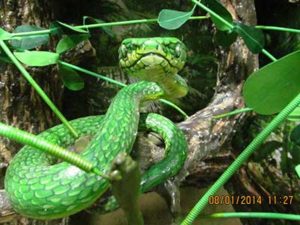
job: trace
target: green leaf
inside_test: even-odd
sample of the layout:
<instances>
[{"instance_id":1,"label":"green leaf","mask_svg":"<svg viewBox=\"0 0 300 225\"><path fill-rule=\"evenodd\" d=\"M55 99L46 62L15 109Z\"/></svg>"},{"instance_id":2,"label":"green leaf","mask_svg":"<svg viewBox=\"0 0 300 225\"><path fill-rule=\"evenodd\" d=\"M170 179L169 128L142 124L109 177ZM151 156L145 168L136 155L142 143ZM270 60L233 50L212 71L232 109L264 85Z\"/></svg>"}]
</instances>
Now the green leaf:
<instances>
[{"instance_id":1,"label":"green leaf","mask_svg":"<svg viewBox=\"0 0 300 225\"><path fill-rule=\"evenodd\" d=\"M88 33L88 32L82 29L74 27L75 26L68 25L68 24L57 21L57 25L58 25L67 33L71 33L69 32L74 33L74 32L77 33Z\"/></svg>"},{"instance_id":2,"label":"green leaf","mask_svg":"<svg viewBox=\"0 0 300 225\"><path fill-rule=\"evenodd\" d=\"M291 121L300 121L300 106L299 106L291 113L290 113L287 119Z\"/></svg>"},{"instance_id":3,"label":"green leaf","mask_svg":"<svg viewBox=\"0 0 300 225\"><path fill-rule=\"evenodd\" d=\"M233 30L241 36L245 42L245 43L252 53L259 53L264 47L265 41L264 39L264 35L262 31L258 29L253 26L249 26L244 24L238 23L234 23L234 27Z\"/></svg>"},{"instance_id":4,"label":"green leaf","mask_svg":"<svg viewBox=\"0 0 300 225\"><path fill-rule=\"evenodd\" d=\"M229 32L220 31L218 30L215 35L214 38L217 44L218 44L224 47L229 47L237 38L237 33L233 32L229 33Z\"/></svg>"},{"instance_id":5,"label":"green leaf","mask_svg":"<svg viewBox=\"0 0 300 225\"><path fill-rule=\"evenodd\" d=\"M243 93L244 97L247 107L253 108L257 113L261 114L268 115L276 113L280 111L294 98L299 94L300 90L300 51L296 51L280 59L275 62L269 64L257 71L251 74L244 84Z\"/></svg>"},{"instance_id":6,"label":"green leaf","mask_svg":"<svg viewBox=\"0 0 300 225\"><path fill-rule=\"evenodd\" d=\"M179 11L175 10L164 9L160 11L158 18L158 22L161 27L168 30L173 30L177 29L183 25L193 14L194 13L195 5L192 10L188 12Z\"/></svg>"},{"instance_id":7,"label":"green leaf","mask_svg":"<svg viewBox=\"0 0 300 225\"><path fill-rule=\"evenodd\" d=\"M61 76L64 86L73 91L77 91L83 89L84 87L84 82L82 78L76 71L72 69L67 67L60 64L59 67L59 75Z\"/></svg>"},{"instance_id":8,"label":"green leaf","mask_svg":"<svg viewBox=\"0 0 300 225\"><path fill-rule=\"evenodd\" d=\"M84 16L83 19L83 23L84 25L88 24L85 22L88 20L94 21L93 22L101 24L102 23L106 23L106 22L100 19L95 18L88 16ZM112 27L98 27L101 29L107 34L111 37L114 37L115 35L111 28Z\"/></svg>"},{"instance_id":9,"label":"green leaf","mask_svg":"<svg viewBox=\"0 0 300 225\"><path fill-rule=\"evenodd\" d=\"M42 45L47 44L49 40L49 35L47 34L40 34L42 35L37 35L25 37L19 37L21 38L11 40L11 45L14 47L12 48L23 50L27 50L39 47ZM36 27L38 26L28 25L22 25L15 28L14 33L27 32L38 31L45 30L44 28Z\"/></svg>"},{"instance_id":10,"label":"green leaf","mask_svg":"<svg viewBox=\"0 0 300 225\"><path fill-rule=\"evenodd\" d=\"M89 38L91 36L88 34L79 34L75 35L69 35L62 38L58 43L56 47L56 52L60 54L74 47L79 43Z\"/></svg>"},{"instance_id":11,"label":"green leaf","mask_svg":"<svg viewBox=\"0 0 300 225\"><path fill-rule=\"evenodd\" d=\"M12 34L0 28L0 40L7 40L11 38L12 36Z\"/></svg>"},{"instance_id":12,"label":"green leaf","mask_svg":"<svg viewBox=\"0 0 300 225\"><path fill-rule=\"evenodd\" d=\"M20 61L25 64L29 66L45 66L53 64L56 64L59 59L59 54L57 53L42 51L28 51L24 52L14 52L14 54L17 58Z\"/></svg>"},{"instance_id":13,"label":"green leaf","mask_svg":"<svg viewBox=\"0 0 300 225\"><path fill-rule=\"evenodd\" d=\"M219 1L215 0L202 0L201 3L202 3L217 14L229 23L231 24L234 22L230 13ZM225 31L229 31L232 29L229 27L216 17L210 14L209 14L213 22L218 30Z\"/></svg>"}]
</instances>

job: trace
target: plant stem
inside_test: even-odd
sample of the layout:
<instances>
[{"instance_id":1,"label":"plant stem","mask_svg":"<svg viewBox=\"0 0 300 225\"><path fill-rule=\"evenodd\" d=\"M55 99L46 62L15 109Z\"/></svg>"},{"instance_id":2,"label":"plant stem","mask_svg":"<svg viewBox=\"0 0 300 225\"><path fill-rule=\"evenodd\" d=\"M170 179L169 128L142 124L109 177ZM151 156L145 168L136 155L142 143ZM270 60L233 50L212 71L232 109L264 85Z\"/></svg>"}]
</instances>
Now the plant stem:
<instances>
[{"instance_id":1,"label":"plant stem","mask_svg":"<svg viewBox=\"0 0 300 225\"><path fill-rule=\"evenodd\" d=\"M21 32L15 33L11 33L12 35L12 37L10 38L15 39L20 37L31 36L35 36L48 34L55 30L55 28L51 28L53 29L48 29L36 31Z\"/></svg>"},{"instance_id":2,"label":"plant stem","mask_svg":"<svg viewBox=\"0 0 300 225\"><path fill-rule=\"evenodd\" d=\"M100 23L84 25L74 26L74 28L83 29L96 28L112 26L117 26L128 25L146 23L157 23L158 19L141 19L137 20L133 20L123 21L114 22ZM18 37L31 36L48 34L52 32L55 28L51 29L47 29L38 31L22 32L16 33L12 33L12 39ZM208 16L193 16L188 19L190 20L194 20L207 19L210 17Z\"/></svg>"},{"instance_id":3,"label":"plant stem","mask_svg":"<svg viewBox=\"0 0 300 225\"><path fill-rule=\"evenodd\" d=\"M75 70L81 72L95 77L117 85L123 87L127 86L127 85L121 82L114 80L102 75L91 71L80 67L63 61L59 60L58 63L62 65Z\"/></svg>"},{"instance_id":4,"label":"plant stem","mask_svg":"<svg viewBox=\"0 0 300 225\"><path fill-rule=\"evenodd\" d=\"M258 29L271 30L280 31L294 33L300 33L300 29L288 28L282 27L272 26L256 25L258 26L254 26Z\"/></svg>"},{"instance_id":5,"label":"plant stem","mask_svg":"<svg viewBox=\"0 0 300 225\"><path fill-rule=\"evenodd\" d=\"M74 136L74 137L78 137L78 135L74 128L71 126L67 120L54 104L49 98L45 92L42 89L35 81L22 65L16 58L7 46L4 41L0 40L0 45L3 50L19 70L21 73L31 85L37 92L40 96L51 109L62 122L69 130Z\"/></svg>"},{"instance_id":6,"label":"plant stem","mask_svg":"<svg viewBox=\"0 0 300 225\"><path fill-rule=\"evenodd\" d=\"M300 103L300 94L298 94L269 124L268 124L266 128L262 130L246 148L235 160L224 172L217 180L202 197L190 212L185 219L180 225L189 225L193 223L193 222L205 207L208 203L209 196L214 195L231 177L242 165L249 157L266 139L271 133L275 129L282 123L295 108L297 108Z\"/></svg>"},{"instance_id":7,"label":"plant stem","mask_svg":"<svg viewBox=\"0 0 300 225\"><path fill-rule=\"evenodd\" d=\"M228 218L255 218L274 219L293 220L300 220L300 215L294 214L279 213L263 212L224 212L220 213L214 213L203 217L206 218L223 218L221 219Z\"/></svg>"},{"instance_id":8,"label":"plant stem","mask_svg":"<svg viewBox=\"0 0 300 225\"><path fill-rule=\"evenodd\" d=\"M266 56L273 61L274 61L278 60L270 53L266 50L264 49L262 49L262 53L266 54L264 55Z\"/></svg>"},{"instance_id":9,"label":"plant stem","mask_svg":"<svg viewBox=\"0 0 300 225\"><path fill-rule=\"evenodd\" d=\"M221 114L214 116L213 117L214 119L218 119L234 115L246 112L253 111L253 109L251 108L245 107L247 108L243 108L232 111L227 113Z\"/></svg>"},{"instance_id":10,"label":"plant stem","mask_svg":"<svg viewBox=\"0 0 300 225\"><path fill-rule=\"evenodd\" d=\"M85 69L69 63L62 61L58 61L58 63L62 65L78 71L85 73L98 78L102 79L106 81L117 85L123 87L127 86L127 85L121 82L114 80L102 75ZM163 103L172 107L175 109L184 116L185 119L189 117L188 116L182 109L181 110L178 106L171 102L164 99L160 99L159 101L163 102Z\"/></svg>"}]
</instances>

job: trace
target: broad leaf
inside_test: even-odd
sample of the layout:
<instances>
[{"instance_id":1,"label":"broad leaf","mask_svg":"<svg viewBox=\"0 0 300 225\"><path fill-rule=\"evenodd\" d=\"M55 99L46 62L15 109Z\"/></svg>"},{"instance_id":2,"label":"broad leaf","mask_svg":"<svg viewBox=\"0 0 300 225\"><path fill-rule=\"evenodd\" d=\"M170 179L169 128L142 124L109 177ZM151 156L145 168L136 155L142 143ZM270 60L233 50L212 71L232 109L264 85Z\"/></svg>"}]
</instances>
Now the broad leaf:
<instances>
[{"instance_id":1,"label":"broad leaf","mask_svg":"<svg viewBox=\"0 0 300 225\"><path fill-rule=\"evenodd\" d=\"M56 52L60 54L74 47L79 43L89 38L91 36L88 34L80 34L76 35L69 35L62 38L58 43L56 47Z\"/></svg>"},{"instance_id":2,"label":"broad leaf","mask_svg":"<svg viewBox=\"0 0 300 225\"><path fill-rule=\"evenodd\" d=\"M11 44L15 49L26 50L27 50L39 47L44 44L47 44L49 40L49 35L47 34L40 34L42 35L37 35L25 37L19 37L21 38L11 40ZM38 27L37 26L29 25L20 25L22 26L18 26L14 31L14 33L26 32L37 31L41 31L46 29Z\"/></svg>"},{"instance_id":3,"label":"broad leaf","mask_svg":"<svg viewBox=\"0 0 300 225\"><path fill-rule=\"evenodd\" d=\"M202 0L201 2L210 9L221 17L229 23L232 24L233 22L232 16L231 15L229 11L217 0ZM217 29L223 31L227 31L231 30L231 27L228 26L218 18L211 14L209 14L211 18Z\"/></svg>"},{"instance_id":4,"label":"broad leaf","mask_svg":"<svg viewBox=\"0 0 300 225\"><path fill-rule=\"evenodd\" d=\"M228 47L236 40L238 35L236 34L238 33L232 32L230 33L222 31L217 31L214 37L215 40L217 44L218 44L224 47Z\"/></svg>"},{"instance_id":5,"label":"broad leaf","mask_svg":"<svg viewBox=\"0 0 300 225\"><path fill-rule=\"evenodd\" d=\"M29 66L48 66L46 65L56 64L59 58L59 54L57 53L42 51L28 51L24 52L14 52L14 54L17 58L20 61L25 64Z\"/></svg>"},{"instance_id":6,"label":"broad leaf","mask_svg":"<svg viewBox=\"0 0 300 225\"><path fill-rule=\"evenodd\" d=\"M261 114L268 115L276 113L280 111L294 98L300 93L300 51L296 51L274 62L267 65L249 76L244 85L243 92L244 97L247 107L253 108L257 113Z\"/></svg>"},{"instance_id":7,"label":"broad leaf","mask_svg":"<svg viewBox=\"0 0 300 225\"><path fill-rule=\"evenodd\" d=\"M99 24L103 23L107 23L106 22L100 19L95 18L88 16L84 16L83 19L83 23L84 25L88 24L85 22L88 20L90 20L94 22ZM98 27L101 29L107 34L111 37L114 37L115 35L112 30L111 27L106 27L107 26L103 27Z\"/></svg>"},{"instance_id":8,"label":"broad leaf","mask_svg":"<svg viewBox=\"0 0 300 225\"><path fill-rule=\"evenodd\" d=\"M77 91L83 89L84 87L84 82L81 76L74 70L60 64L59 67L59 75L60 75L62 80L65 87L73 91Z\"/></svg>"},{"instance_id":9,"label":"broad leaf","mask_svg":"<svg viewBox=\"0 0 300 225\"><path fill-rule=\"evenodd\" d=\"M241 23L234 23L234 27L233 30L241 36L245 42L245 43L252 53L259 53L264 47L265 42L264 37L264 35L262 31L258 29L253 26L249 26Z\"/></svg>"},{"instance_id":10,"label":"broad leaf","mask_svg":"<svg viewBox=\"0 0 300 225\"><path fill-rule=\"evenodd\" d=\"M165 29L172 30L178 29L180 27L193 15L195 7L191 10L192 11L186 12L174 10L164 9L160 11L158 18L158 22L161 27Z\"/></svg>"},{"instance_id":11,"label":"broad leaf","mask_svg":"<svg viewBox=\"0 0 300 225\"><path fill-rule=\"evenodd\" d=\"M12 34L0 28L0 40L7 40L11 38Z\"/></svg>"}]
</instances>

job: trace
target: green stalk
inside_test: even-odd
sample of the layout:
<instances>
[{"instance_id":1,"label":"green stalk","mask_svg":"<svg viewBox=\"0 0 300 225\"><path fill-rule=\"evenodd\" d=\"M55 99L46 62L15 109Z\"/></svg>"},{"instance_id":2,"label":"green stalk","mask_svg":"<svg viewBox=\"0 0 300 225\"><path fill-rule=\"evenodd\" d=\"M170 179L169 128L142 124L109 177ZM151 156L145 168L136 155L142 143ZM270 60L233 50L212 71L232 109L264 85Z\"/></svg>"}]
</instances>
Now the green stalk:
<instances>
[{"instance_id":1,"label":"green stalk","mask_svg":"<svg viewBox=\"0 0 300 225\"><path fill-rule=\"evenodd\" d=\"M221 213L214 213L210 215L204 216L204 218L223 218L221 219L228 218L256 218L273 219L292 220L300 221L300 215L294 214L279 213L263 212L223 212Z\"/></svg>"},{"instance_id":2,"label":"green stalk","mask_svg":"<svg viewBox=\"0 0 300 225\"><path fill-rule=\"evenodd\" d=\"M60 60L60 61L57 62L64 66L65 66L83 73L85 73L92 76L102 79L106 81L117 85L123 87L127 86L127 85L121 82L111 79L107 77L91 71L85 69L77 66ZM172 107L175 109L184 116L185 119L189 118L188 117L188 116L183 110L173 103L164 99L160 99L159 101L163 102L163 103Z\"/></svg>"},{"instance_id":3,"label":"green stalk","mask_svg":"<svg viewBox=\"0 0 300 225\"><path fill-rule=\"evenodd\" d=\"M246 112L252 111L254 109L250 108L246 107L247 108L243 108L232 111L227 113L221 114L214 116L213 117L214 119L218 119L231 116L234 115Z\"/></svg>"},{"instance_id":4,"label":"green stalk","mask_svg":"<svg viewBox=\"0 0 300 225\"><path fill-rule=\"evenodd\" d=\"M74 28L83 29L98 28L102 27L117 26L130 25L134 24L151 23L157 23L158 19L141 19L137 20L120 21L116 22L100 23L84 25L74 26ZM12 35L11 39L18 37L31 36L48 34L54 31L56 29L54 28L52 29L48 29L37 31L23 32L15 33L11 33ZM193 16L188 19L190 20L194 20L207 19L210 17L208 16Z\"/></svg>"},{"instance_id":5,"label":"green stalk","mask_svg":"<svg viewBox=\"0 0 300 225\"><path fill-rule=\"evenodd\" d=\"M280 31L294 33L300 33L300 29L288 28L283 27L271 26L258 25L254 27L258 28L256 29L271 30Z\"/></svg>"},{"instance_id":6,"label":"green stalk","mask_svg":"<svg viewBox=\"0 0 300 225\"><path fill-rule=\"evenodd\" d=\"M121 82L114 80L102 75L88 70L72 64L59 60L58 63L62 65L75 70L81 72L95 77L117 85L123 87L127 86L127 85Z\"/></svg>"},{"instance_id":7,"label":"green stalk","mask_svg":"<svg viewBox=\"0 0 300 225\"><path fill-rule=\"evenodd\" d=\"M288 116L300 103L300 93L271 121L263 131L261 131L247 147L225 171L218 179L209 189L202 197L190 212L185 219L180 225L189 225L193 223L193 222L205 207L208 203L209 197L215 194L231 177L242 165L249 157L266 139L271 133L275 129L285 120Z\"/></svg>"},{"instance_id":8,"label":"green stalk","mask_svg":"<svg viewBox=\"0 0 300 225\"><path fill-rule=\"evenodd\" d=\"M262 53L266 56L273 61L274 61L278 60L270 53L266 50L264 49L262 49Z\"/></svg>"},{"instance_id":9,"label":"green stalk","mask_svg":"<svg viewBox=\"0 0 300 225\"><path fill-rule=\"evenodd\" d=\"M22 65L16 58L4 42L5 41L0 40L0 45L3 50L19 70L21 73L31 85L50 108L56 115L66 127L67 127L74 137L78 137L78 135L74 128L71 126L67 120L54 104L49 98L47 95L42 89L35 81Z\"/></svg>"}]
</instances>

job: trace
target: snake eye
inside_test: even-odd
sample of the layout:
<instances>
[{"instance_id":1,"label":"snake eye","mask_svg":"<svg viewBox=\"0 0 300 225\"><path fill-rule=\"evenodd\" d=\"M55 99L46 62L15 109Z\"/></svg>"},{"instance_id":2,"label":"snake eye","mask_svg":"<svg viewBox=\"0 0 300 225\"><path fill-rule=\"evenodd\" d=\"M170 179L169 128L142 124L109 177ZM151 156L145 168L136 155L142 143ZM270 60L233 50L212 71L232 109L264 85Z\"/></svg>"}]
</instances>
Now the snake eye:
<instances>
[{"instance_id":1,"label":"snake eye","mask_svg":"<svg viewBox=\"0 0 300 225\"><path fill-rule=\"evenodd\" d=\"M175 48L175 57L179 58L181 56L182 50L182 46L179 44L177 44Z\"/></svg>"},{"instance_id":2,"label":"snake eye","mask_svg":"<svg viewBox=\"0 0 300 225\"><path fill-rule=\"evenodd\" d=\"M125 45L121 45L121 47L119 49L119 58L121 59L122 58L126 58L127 56L127 49Z\"/></svg>"}]
</instances>

